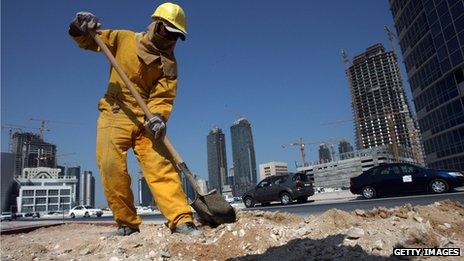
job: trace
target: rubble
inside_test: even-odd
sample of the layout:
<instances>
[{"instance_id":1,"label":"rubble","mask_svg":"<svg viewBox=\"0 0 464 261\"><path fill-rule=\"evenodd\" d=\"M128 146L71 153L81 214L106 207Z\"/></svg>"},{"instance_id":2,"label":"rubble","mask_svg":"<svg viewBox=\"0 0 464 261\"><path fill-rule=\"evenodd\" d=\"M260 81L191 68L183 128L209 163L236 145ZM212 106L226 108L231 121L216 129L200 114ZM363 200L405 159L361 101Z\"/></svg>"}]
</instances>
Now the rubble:
<instances>
[{"instance_id":1,"label":"rubble","mask_svg":"<svg viewBox=\"0 0 464 261\"><path fill-rule=\"evenodd\" d=\"M232 224L225 224L214 228L198 226L206 236L197 238L173 234L163 225L142 224L140 232L127 237L108 236L116 227L72 223L60 226L39 229L27 234L1 236L1 260L8 260L122 260L126 259L139 260L287 260L338 259L388 259L394 247L460 247L463 254L464 242L464 205L448 200L430 205L413 207L409 205L393 208L377 208L370 210L357 210L350 212L333 209L319 215L305 218L285 213L260 211L237 211L238 221Z\"/></svg>"}]
</instances>

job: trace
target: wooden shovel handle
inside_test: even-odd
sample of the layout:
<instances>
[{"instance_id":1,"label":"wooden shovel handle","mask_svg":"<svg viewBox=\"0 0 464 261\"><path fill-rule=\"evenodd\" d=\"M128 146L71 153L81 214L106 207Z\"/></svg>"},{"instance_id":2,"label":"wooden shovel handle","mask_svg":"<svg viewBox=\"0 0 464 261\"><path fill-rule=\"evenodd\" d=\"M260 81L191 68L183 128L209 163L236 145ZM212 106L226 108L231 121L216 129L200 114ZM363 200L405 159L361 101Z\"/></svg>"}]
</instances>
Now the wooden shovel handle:
<instances>
[{"instance_id":1,"label":"wooden shovel handle","mask_svg":"<svg viewBox=\"0 0 464 261\"><path fill-rule=\"evenodd\" d=\"M153 115L148 108L145 102L137 91L133 86L131 82L118 63L111 52L105 44L100 38L95 30L89 30L90 35L91 35L97 44L107 57L112 65L115 69L131 93L134 97L146 116L148 120L153 117ZM185 163L181 157L175 149L166 135L164 135L162 140L167 149L174 159L175 163L178 165Z\"/></svg>"}]
</instances>

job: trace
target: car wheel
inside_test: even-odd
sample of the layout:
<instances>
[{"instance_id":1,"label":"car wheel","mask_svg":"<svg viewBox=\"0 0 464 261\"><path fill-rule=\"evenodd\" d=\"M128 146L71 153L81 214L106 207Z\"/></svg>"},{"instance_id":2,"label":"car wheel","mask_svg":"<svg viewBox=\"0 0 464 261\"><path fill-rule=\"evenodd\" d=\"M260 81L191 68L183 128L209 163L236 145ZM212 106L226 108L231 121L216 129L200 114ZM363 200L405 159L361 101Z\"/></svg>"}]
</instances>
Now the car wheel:
<instances>
[{"instance_id":1,"label":"car wheel","mask_svg":"<svg viewBox=\"0 0 464 261\"><path fill-rule=\"evenodd\" d=\"M71 218L75 218L75 214L73 213L71 213L70 216Z\"/></svg>"},{"instance_id":2,"label":"car wheel","mask_svg":"<svg viewBox=\"0 0 464 261\"><path fill-rule=\"evenodd\" d=\"M308 201L308 197L301 197L297 199L297 202L300 203L306 203Z\"/></svg>"},{"instance_id":3,"label":"car wheel","mask_svg":"<svg viewBox=\"0 0 464 261\"><path fill-rule=\"evenodd\" d=\"M289 193L285 192L280 195L281 202L283 205L287 205L291 203L292 201L292 199Z\"/></svg>"},{"instance_id":4,"label":"car wheel","mask_svg":"<svg viewBox=\"0 0 464 261\"><path fill-rule=\"evenodd\" d=\"M448 183L445 181L441 179L434 179L436 180L432 180L430 184L430 188L432 192L437 194L447 192L449 188Z\"/></svg>"},{"instance_id":5,"label":"car wheel","mask_svg":"<svg viewBox=\"0 0 464 261\"><path fill-rule=\"evenodd\" d=\"M97 214L97 217L101 217L103 215L101 214Z\"/></svg>"},{"instance_id":6,"label":"car wheel","mask_svg":"<svg viewBox=\"0 0 464 261\"><path fill-rule=\"evenodd\" d=\"M85 212L84 216L85 218L89 218L90 216L88 212Z\"/></svg>"},{"instance_id":7,"label":"car wheel","mask_svg":"<svg viewBox=\"0 0 464 261\"><path fill-rule=\"evenodd\" d=\"M246 197L244 201L245 206L248 208L250 208L254 206L254 203L252 198L250 197Z\"/></svg>"},{"instance_id":8,"label":"car wheel","mask_svg":"<svg viewBox=\"0 0 464 261\"><path fill-rule=\"evenodd\" d=\"M374 188L369 186L365 186L367 187L363 187L362 192L362 196L366 199L371 199L376 197L376 192Z\"/></svg>"}]
</instances>

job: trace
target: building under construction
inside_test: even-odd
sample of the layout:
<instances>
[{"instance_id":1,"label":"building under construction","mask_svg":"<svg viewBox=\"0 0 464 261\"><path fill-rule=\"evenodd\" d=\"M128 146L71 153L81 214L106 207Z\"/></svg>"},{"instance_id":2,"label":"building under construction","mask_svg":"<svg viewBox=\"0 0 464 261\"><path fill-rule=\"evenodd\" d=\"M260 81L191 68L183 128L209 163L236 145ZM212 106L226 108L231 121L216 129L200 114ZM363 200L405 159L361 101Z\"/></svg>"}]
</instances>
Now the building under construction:
<instances>
[{"instance_id":1,"label":"building under construction","mask_svg":"<svg viewBox=\"0 0 464 261\"><path fill-rule=\"evenodd\" d=\"M354 117L357 149L366 149L391 144L393 149L393 154L397 159L399 146L411 149L416 163L423 164L423 159L419 135L410 111L402 81L396 54L392 51L386 51L382 44L375 44L362 53L355 56L350 62L344 52L345 61L347 66L346 71L351 88L352 102L352 106Z\"/></svg>"},{"instance_id":2,"label":"building under construction","mask_svg":"<svg viewBox=\"0 0 464 261\"><path fill-rule=\"evenodd\" d=\"M25 132L26 133L19 132L15 132L12 137L12 151L15 155L15 176L20 176L24 168L44 167L55 168L57 167L56 156L56 145L49 143L45 142L41 137L41 135Z\"/></svg>"}]
</instances>

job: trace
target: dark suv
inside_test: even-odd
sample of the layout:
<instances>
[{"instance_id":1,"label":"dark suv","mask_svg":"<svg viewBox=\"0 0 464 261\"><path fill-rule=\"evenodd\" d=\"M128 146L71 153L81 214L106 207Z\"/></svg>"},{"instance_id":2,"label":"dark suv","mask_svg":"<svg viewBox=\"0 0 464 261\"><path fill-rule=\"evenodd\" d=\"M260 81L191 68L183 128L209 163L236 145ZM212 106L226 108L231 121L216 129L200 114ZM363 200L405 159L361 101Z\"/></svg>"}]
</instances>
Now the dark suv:
<instances>
[{"instance_id":1,"label":"dark suv","mask_svg":"<svg viewBox=\"0 0 464 261\"><path fill-rule=\"evenodd\" d=\"M260 203L263 205L268 205L273 201L281 201L282 204L286 205L292 203L294 199L301 203L307 202L309 196L314 195L313 183L307 175L302 173L291 173L283 175L273 176L263 179L255 188L244 193L242 197L244 203L247 208L253 207L256 203Z\"/></svg>"}]
</instances>

